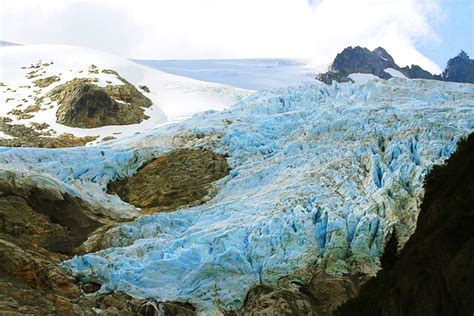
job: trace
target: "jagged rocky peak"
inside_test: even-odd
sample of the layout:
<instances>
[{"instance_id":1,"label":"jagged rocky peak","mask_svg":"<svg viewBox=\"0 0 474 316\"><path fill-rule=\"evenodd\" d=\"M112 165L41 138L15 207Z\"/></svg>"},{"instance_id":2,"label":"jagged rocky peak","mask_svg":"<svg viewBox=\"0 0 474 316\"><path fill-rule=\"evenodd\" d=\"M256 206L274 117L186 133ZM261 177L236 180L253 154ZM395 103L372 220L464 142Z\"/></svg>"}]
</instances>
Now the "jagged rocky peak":
<instances>
[{"instance_id":1,"label":"jagged rocky peak","mask_svg":"<svg viewBox=\"0 0 474 316\"><path fill-rule=\"evenodd\" d=\"M353 73L371 73L382 78L390 78L390 75L383 70L387 68L399 68L394 62L393 59L384 49L380 47L372 51L362 47L358 46L356 47L348 47L338 54L330 68L331 71L346 75Z\"/></svg>"},{"instance_id":2,"label":"jagged rocky peak","mask_svg":"<svg viewBox=\"0 0 474 316\"><path fill-rule=\"evenodd\" d=\"M447 66L442 75L443 80L448 81L461 82L470 83L474 83L474 60L469 58L468 54L462 50L457 56L453 58L448 61Z\"/></svg>"},{"instance_id":3,"label":"jagged rocky peak","mask_svg":"<svg viewBox=\"0 0 474 316\"><path fill-rule=\"evenodd\" d=\"M358 46L354 47L348 47L338 54L329 68L329 71L318 75L317 79L327 84L331 84L333 80L339 82L346 82L350 81L354 82L353 74L363 74L368 76L372 75L384 79L389 79L395 76L412 78L437 79L432 74L417 65L407 66L402 68L397 65L391 55L383 48L379 47L372 51L363 47Z\"/></svg>"}]
</instances>

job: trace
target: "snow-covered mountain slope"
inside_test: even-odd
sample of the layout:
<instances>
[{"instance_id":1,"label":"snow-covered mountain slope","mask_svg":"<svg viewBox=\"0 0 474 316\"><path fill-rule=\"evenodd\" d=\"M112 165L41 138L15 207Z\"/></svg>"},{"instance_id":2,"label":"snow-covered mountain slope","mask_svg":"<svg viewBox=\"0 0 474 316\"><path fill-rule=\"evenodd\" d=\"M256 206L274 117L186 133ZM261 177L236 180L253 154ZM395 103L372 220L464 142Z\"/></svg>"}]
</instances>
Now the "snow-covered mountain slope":
<instances>
[{"instance_id":1,"label":"snow-covered mountain slope","mask_svg":"<svg viewBox=\"0 0 474 316\"><path fill-rule=\"evenodd\" d=\"M137 63L176 75L183 76L199 80L224 84L240 88L254 90L265 90L285 87L313 82L317 72L324 70L320 67L315 67L310 65L310 61L305 60L285 59L231 59L227 60L135 60Z\"/></svg>"},{"instance_id":2,"label":"snow-covered mountain slope","mask_svg":"<svg viewBox=\"0 0 474 316\"><path fill-rule=\"evenodd\" d=\"M81 47L50 45L27 45L19 46L0 47L0 54L0 116L7 117L15 124L47 123L57 134L64 133L70 133L77 136L93 135L108 136L126 136L152 128L167 121L171 121L210 109L223 109L249 93L244 90L218 84L214 84L177 76L139 65L126 59L106 53ZM108 126L90 129L69 127L56 123L57 103L47 98L39 103L40 108L36 110L31 110L40 98L56 87L74 78L90 78L98 81L96 85L103 86L110 84L118 85L122 83L114 73L102 73L107 69L114 70L122 77L137 87L146 85L150 92L140 91L153 102L153 106L144 110L150 118L138 124L117 126ZM46 78L54 78L53 82L43 88L33 81ZM29 113L26 117L19 117L11 113L12 109Z\"/></svg>"},{"instance_id":3,"label":"snow-covered mountain slope","mask_svg":"<svg viewBox=\"0 0 474 316\"><path fill-rule=\"evenodd\" d=\"M5 41L1 41L0 39L0 47L9 46L16 46L21 45L16 43Z\"/></svg>"},{"instance_id":4,"label":"snow-covered mountain slope","mask_svg":"<svg viewBox=\"0 0 474 316\"><path fill-rule=\"evenodd\" d=\"M102 291L123 291L137 297L151 297L161 300L187 301L196 304L202 313L214 314L218 308L234 309L241 305L249 288L260 283L274 285L283 279L300 281L306 277L303 267L313 265L332 273L352 272L375 273L386 234L395 227L403 243L414 230L420 201L424 176L432 165L440 163L454 151L456 142L474 129L474 85L394 78L387 81L370 81L361 86L348 83L329 86L318 84L257 93L222 112L211 111L195 115L190 119L99 146L56 150L13 148L0 151L0 167L26 172L47 174L65 183L71 194L80 196L91 203L118 203L117 212L124 208L125 203L105 192L106 182L130 175L152 157L177 148L204 148L229 155L230 175L217 182L218 194L207 204L173 212L145 216L112 229L108 234L112 248L78 257L64 263L80 279L102 283Z\"/></svg>"}]
</instances>

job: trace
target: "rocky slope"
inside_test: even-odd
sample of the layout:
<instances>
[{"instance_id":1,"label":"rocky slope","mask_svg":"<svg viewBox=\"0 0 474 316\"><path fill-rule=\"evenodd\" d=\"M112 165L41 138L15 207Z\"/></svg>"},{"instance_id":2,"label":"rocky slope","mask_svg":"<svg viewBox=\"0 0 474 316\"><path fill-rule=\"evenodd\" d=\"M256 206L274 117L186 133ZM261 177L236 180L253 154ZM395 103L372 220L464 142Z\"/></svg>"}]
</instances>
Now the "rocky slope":
<instances>
[{"instance_id":1,"label":"rocky slope","mask_svg":"<svg viewBox=\"0 0 474 316\"><path fill-rule=\"evenodd\" d=\"M371 280L363 287L359 296L342 306L337 313L341 315L472 315L474 311L474 295L472 288L474 281L473 265L474 249L474 178L474 133L465 140L461 141L455 154L443 165L435 166L426 177L425 186L425 193L417 223L417 228L401 252L393 268L380 271L377 277Z\"/></svg>"}]
</instances>

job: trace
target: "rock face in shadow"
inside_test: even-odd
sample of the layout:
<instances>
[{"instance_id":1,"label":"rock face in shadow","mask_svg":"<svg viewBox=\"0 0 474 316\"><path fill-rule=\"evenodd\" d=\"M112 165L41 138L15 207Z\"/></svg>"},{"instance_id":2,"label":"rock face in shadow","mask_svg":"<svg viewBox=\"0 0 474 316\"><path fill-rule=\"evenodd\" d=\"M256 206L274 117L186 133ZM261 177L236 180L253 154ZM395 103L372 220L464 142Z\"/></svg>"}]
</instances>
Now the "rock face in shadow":
<instances>
[{"instance_id":1,"label":"rock face in shadow","mask_svg":"<svg viewBox=\"0 0 474 316\"><path fill-rule=\"evenodd\" d=\"M474 311L474 234L474 134L471 134L466 141L461 141L457 151L444 165L436 166L427 176L425 182L425 193L417 223L417 228L401 252L395 266L390 270L384 269L373 279L363 286L359 296L343 305L338 311L338 315L472 315Z\"/></svg>"},{"instance_id":2,"label":"rock face in shadow","mask_svg":"<svg viewBox=\"0 0 474 316\"><path fill-rule=\"evenodd\" d=\"M140 93L138 90L125 80L123 85L109 86L102 88L95 84L89 79L82 79L76 78L61 85L52 90L48 95L53 100L58 102L59 106L56 114L58 123L73 127L88 128L92 128L110 125L119 125L136 124L141 122L148 117L144 113L143 107L147 107L151 106L151 101Z\"/></svg>"},{"instance_id":3,"label":"rock face in shadow","mask_svg":"<svg viewBox=\"0 0 474 316\"><path fill-rule=\"evenodd\" d=\"M209 192L213 183L229 174L229 167L225 157L207 150L185 149L179 149L160 156L139 169L136 174L131 177L108 183L108 192L117 194L123 200L138 207L142 208L144 213L151 213L175 210L180 207L191 205L200 205L210 198Z\"/></svg>"},{"instance_id":4,"label":"rock face in shadow","mask_svg":"<svg viewBox=\"0 0 474 316\"><path fill-rule=\"evenodd\" d=\"M469 57L463 50L459 55L453 58L448 61L447 66L442 75L444 81L448 81L470 83L474 83L474 60L469 58Z\"/></svg>"}]
</instances>

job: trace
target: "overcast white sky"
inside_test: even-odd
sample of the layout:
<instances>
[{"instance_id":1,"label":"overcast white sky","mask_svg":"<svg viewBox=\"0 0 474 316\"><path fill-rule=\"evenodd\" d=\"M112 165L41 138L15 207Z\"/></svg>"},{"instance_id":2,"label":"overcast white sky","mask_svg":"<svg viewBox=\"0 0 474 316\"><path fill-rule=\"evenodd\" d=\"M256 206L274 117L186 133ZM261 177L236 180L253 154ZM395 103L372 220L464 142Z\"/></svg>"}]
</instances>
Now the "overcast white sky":
<instances>
[{"instance_id":1,"label":"overcast white sky","mask_svg":"<svg viewBox=\"0 0 474 316\"><path fill-rule=\"evenodd\" d=\"M384 46L400 65L416 63L436 73L440 72L439 67L415 49L417 43L436 43L441 41L431 26L444 18L438 0L157 0L153 1L139 0L128 1L122 0L1 0L0 40L29 44L67 44L91 47L131 58L142 59L252 58L269 57L312 58L316 64L329 63L337 53L350 44L371 47Z\"/></svg>"}]
</instances>

